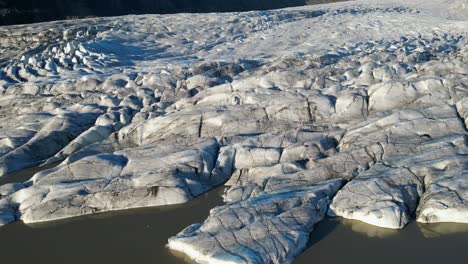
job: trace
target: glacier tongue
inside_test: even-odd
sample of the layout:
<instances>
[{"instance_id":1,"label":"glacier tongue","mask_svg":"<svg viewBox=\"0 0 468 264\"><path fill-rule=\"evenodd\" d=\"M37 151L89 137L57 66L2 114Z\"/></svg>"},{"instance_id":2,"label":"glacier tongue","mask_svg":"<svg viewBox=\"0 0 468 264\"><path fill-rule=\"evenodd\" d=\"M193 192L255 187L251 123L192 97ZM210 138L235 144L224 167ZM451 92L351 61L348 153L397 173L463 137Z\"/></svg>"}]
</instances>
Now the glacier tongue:
<instances>
[{"instance_id":1,"label":"glacier tongue","mask_svg":"<svg viewBox=\"0 0 468 264\"><path fill-rule=\"evenodd\" d=\"M176 236L169 239L168 247L185 253L200 263L290 263L306 246L309 235L315 224L324 218L328 206L329 200L343 184L343 180L333 180L320 184L274 192L257 197L231 203L212 209L210 215L204 223L191 225L185 229Z\"/></svg>"}]
</instances>

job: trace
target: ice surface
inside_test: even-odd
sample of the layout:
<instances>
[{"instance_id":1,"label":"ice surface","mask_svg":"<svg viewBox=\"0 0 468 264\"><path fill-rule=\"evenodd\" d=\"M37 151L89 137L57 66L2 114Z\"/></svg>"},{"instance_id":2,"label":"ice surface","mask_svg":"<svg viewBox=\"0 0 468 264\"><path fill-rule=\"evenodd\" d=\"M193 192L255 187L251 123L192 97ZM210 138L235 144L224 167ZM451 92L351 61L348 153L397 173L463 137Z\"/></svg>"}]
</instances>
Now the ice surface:
<instances>
[{"instance_id":1,"label":"ice surface","mask_svg":"<svg viewBox=\"0 0 468 264\"><path fill-rule=\"evenodd\" d=\"M224 199L227 204L212 210L205 223L192 226L170 239L169 247L186 253L200 262L241 263L287 263L302 251L315 224L327 214L357 220L381 227L399 229L415 218L420 222L468 222L467 165L468 83L468 22L463 14L466 1L370 1L356 1L261 12L130 16L0 27L0 175L5 178L17 171L35 166L61 162L57 167L37 173L29 181L0 186L0 225L19 220L29 223L53 220L114 210L183 203L222 184L226 185Z\"/></svg>"}]
</instances>

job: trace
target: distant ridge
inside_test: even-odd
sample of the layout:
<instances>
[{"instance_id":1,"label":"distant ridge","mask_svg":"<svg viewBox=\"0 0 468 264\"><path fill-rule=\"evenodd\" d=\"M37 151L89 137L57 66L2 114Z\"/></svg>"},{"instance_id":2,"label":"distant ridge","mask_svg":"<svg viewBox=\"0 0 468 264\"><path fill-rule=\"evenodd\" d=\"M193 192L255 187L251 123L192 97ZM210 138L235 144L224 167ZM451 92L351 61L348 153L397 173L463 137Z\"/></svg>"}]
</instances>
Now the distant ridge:
<instances>
[{"instance_id":1,"label":"distant ridge","mask_svg":"<svg viewBox=\"0 0 468 264\"><path fill-rule=\"evenodd\" d=\"M39 1L19 0L5 0L0 2L0 25L24 24L58 20L103 16L113 16L133 14L163 14L187 12L192 13L221 12L228 12L272 9L328 2L336 2L336 0L327 1L323 0L215 0L132 0L102 0L98 1L90 0L43 0Z\"/></svg>"}]
</instances>

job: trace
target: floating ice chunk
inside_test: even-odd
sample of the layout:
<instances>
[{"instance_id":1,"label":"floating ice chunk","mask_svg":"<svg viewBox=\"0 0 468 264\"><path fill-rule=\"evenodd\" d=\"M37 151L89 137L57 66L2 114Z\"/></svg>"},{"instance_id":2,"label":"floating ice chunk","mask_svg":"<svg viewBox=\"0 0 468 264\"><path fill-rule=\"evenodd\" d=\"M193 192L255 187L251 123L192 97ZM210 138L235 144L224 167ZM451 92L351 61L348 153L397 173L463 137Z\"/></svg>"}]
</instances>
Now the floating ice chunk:
<instances>
[{"instance_id":1,"label":"floating ice chunk","mask_svg":"<svg viewBox=\"0 0 468 264\"><path fill-rule=\"evenodd\" d=\"M294 257L303 251L307 243L309 235L316 223L322 220L325 215L329 200L342 185L342 180L336 180L312 186L275 192L238 202L229 203L211 210L210 215L204 223L191 225L174 237L169 239L168 248L186 253L191 258L200 263L290 263Z\"/></svg>"}]
</instances>

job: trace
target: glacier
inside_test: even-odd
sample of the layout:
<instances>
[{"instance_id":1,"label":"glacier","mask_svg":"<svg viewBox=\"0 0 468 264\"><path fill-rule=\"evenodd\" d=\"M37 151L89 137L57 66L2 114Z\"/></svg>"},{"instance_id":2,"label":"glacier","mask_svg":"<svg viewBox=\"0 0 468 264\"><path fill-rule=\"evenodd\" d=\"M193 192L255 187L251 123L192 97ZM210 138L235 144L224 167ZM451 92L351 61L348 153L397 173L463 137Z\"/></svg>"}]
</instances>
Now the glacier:
<instances>
[{"instance_id":1,"label":"glacier","mask_svg":"<svg viewBox=\"0 0 468 264\"><path fill-rule=\"evenodd\" d=\"M414 220L423 223L457 222L468 223L468 99L468 1L462 0L399 1L360 0L276 10L229 13L149 15L97 18L0 27L0 180L0 226L17 221L37 223L110 211L184 203L223 184L225 205L213 208L204 223L195 223L169 239L168 247L186 254L199 263L289 263L304 250L316 224L326 217L341 217L363 222L384 229L401 229ZM30 168L51 166L26 181L15 180L14 174Z\"/></svg>"}]
</instances>

